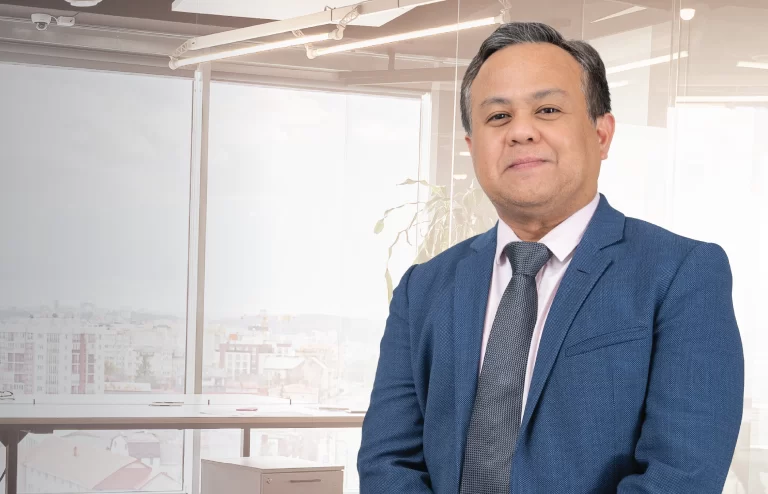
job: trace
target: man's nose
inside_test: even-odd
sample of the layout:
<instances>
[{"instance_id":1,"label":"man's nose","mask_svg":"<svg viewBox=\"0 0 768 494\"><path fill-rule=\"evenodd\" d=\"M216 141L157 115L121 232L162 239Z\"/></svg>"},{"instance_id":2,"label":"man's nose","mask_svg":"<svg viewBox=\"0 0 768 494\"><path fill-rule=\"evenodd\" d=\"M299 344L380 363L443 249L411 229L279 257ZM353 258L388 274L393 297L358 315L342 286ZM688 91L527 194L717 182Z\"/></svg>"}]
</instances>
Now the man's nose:
<instances>
[{"instance_id":1,"label":"man's nose","mask_svg":"<svg viewBox=\"0 0 768 494\"><path fill-rule=\"evenodd\" d=\"M508 128L507 137L507 143L511 146L517 144L536 143L540 138L540 134L536 126L533 118L526 116L515 116L511 121Z\"/></svg>"}]
</instances>

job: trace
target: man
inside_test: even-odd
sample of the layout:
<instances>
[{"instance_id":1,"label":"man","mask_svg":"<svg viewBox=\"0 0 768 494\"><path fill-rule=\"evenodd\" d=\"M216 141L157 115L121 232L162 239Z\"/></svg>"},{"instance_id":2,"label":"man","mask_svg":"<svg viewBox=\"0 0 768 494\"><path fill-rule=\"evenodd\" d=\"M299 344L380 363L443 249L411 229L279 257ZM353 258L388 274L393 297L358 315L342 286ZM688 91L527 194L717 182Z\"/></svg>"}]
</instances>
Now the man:
<instances>
[{"instance_id":1,"label":"man","mask_svg":"<svg viewBox=\"0 0 768 494\"><path fill-rule=\"evenodd\" d=\"M619 213L597 191L599 167L608 154L615 127L604 66L597 52L585 42L564 40L558 32L543 24L513 23L500 27L483 44L465 74L461 97L462 119L478 180L501 217L495 229L456 245L425 264L408 269L393 296L358 461L362 494L703 493L721 493L740 427L743 395L743 354L731 298L731 271L721 247L687 239Z\"/></svg>"}]
</instances>

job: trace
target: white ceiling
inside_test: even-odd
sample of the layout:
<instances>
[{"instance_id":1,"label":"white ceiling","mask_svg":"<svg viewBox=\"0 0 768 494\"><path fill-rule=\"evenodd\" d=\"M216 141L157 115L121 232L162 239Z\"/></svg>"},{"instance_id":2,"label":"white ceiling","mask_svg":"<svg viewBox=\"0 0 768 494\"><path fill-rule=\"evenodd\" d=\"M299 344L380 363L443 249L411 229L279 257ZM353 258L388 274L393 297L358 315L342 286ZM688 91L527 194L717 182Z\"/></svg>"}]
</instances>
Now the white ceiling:
<instances>
[{"instance_id":1,"label":"white ceiling","mask_svg":"<svg viewBox=\"0 0 768 494\"><path fill-rule=\"evenodd\" d=\"M326 6L341 7L358 3L353 0L308 0L283 0L279 1L257 0L175 0L172 7L172 11L181 12L251 18L260 19L283 20L324 11ZM379 27L402 15L414 7L406 7L389 11L361 16L351 24L363 26Z\"/></svg>"}]
</instances>

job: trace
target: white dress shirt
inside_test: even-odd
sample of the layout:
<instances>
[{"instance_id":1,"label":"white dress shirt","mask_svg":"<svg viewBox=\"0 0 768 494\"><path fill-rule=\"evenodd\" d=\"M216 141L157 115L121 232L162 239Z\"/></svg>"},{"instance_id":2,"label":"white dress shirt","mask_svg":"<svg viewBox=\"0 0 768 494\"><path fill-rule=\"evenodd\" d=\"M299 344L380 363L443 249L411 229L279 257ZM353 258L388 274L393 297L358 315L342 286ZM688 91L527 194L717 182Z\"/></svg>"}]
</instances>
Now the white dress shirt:
<instances>
[{"instance_id":1,"label":"white dress shirt","mask_svg":"<svg viewBox=\"0 0 768 494\"><path fill-rule=\"evenodd\" d=\"M532 338L527 365L522 405L522 410L525 410L526 403L539 345L546 319L560 283L570 263L575 249L579 243L599 203L599 193L590 203L557 226L539 241L548 247L552 254L549 260L539 272L536 278L538 297L538 308L537 319ZM495 259L485 318L481 351L480 370L482 367L486 348L496 313L503 294L512 276L512 267L503 252L504 247L510 242L521 241L507 224L500 220L497 227L497 242Z\"/></svg>"}]
</instances>

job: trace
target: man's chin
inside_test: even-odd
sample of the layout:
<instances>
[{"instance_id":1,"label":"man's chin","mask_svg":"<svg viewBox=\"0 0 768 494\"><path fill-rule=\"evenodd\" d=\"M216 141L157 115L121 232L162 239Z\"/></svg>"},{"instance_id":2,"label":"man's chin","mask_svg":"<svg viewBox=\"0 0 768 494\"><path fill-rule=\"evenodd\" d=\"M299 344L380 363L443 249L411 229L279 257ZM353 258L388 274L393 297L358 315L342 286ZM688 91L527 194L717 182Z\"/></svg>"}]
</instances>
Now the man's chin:
<instances>
[{"instance_id":1,"label":"man's chin","mask_svg":"<svg viewBox=\"0 0 768 494\"><path fill-rule=\"evenodd\" d=\"M553 202L553 198L551 195L542 193L522 193L518 194L511 194L507 196L503 202L509 207L524 209L538 210L551 206Z\"/></svg>"}]
</instances>

